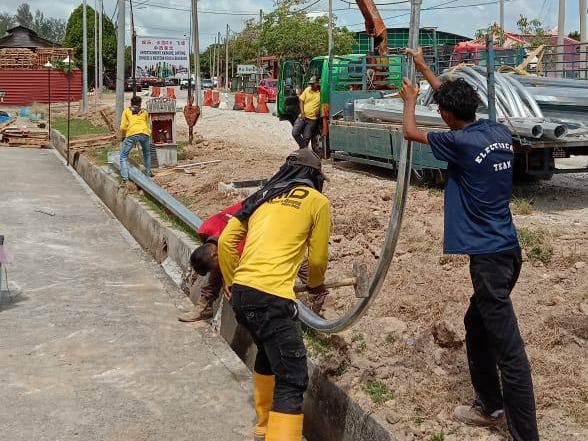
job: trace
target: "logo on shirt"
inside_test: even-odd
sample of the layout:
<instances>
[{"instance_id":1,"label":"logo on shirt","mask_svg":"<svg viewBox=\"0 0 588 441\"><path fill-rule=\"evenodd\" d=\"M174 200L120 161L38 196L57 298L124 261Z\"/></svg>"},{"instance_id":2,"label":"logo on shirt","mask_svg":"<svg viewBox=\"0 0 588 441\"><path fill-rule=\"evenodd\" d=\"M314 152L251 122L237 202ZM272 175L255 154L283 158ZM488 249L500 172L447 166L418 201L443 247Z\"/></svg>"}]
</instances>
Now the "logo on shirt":
<instances>
[{"instance_id":1,"label":"logo on shirt","mask_svg":"<svg viewBox=\"0 0 588 441\"><path fill-rule=\"evenodd\" d=\"M295 188L288 193L280 195L273 199L267 202L270 204L279 204L283 206L288 206L294 208L299 209L304 199L309 196L310 192L309 190L302 188Z\"/></svg>"},{"instance_id":2,"label":"logo on shirt","mask_svg":"<svg viewBox=\"0 0 588 441\"><path fill-rule=\"evenodd\" d=\"M496 150L505 150L513 152L513 146L508 143L495 143L485 147L478 155L475 159L475 163L481 164L490 153Z\"/></svg>"}]
</instances>

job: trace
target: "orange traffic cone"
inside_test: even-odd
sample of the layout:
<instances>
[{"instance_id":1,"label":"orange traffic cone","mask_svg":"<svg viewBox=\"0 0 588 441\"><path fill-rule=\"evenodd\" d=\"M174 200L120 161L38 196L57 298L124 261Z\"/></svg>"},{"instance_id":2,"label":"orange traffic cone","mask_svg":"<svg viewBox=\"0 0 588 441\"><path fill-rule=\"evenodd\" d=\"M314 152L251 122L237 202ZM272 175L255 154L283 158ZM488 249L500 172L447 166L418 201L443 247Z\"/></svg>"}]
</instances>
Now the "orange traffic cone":
<instances>
[{"instance_id":1,"label":"orange traffic cone","mask_svg":"<svg viewBox=\"0 0 588 441\"><path fill-rule=\"evenodd\" d=\"M204 91L204 97L203 106L212 106L212 90L210 89L208 89Z\"/></svg>"},{"instance_id":2,"label":"orange traffic cone","mask_svg":"<svg viewBox=\"0 0 588 441\"><path fill-rule=\"evenodd\" d=\"M235 96L235 100L233 108L233 110L242 110L244 109L246 104L245 101L245 96L244 92L236 92Z\"/></svg>"},{"instance_id":3,"label":"orange traffic cone","mask_svg":"<svg viewBox=\"0 0 588 441\"><path fill-rule=\"evenodd\" d=\"M246 105L244 109L245 112L255 112L254 99L253 94L247 94L246 97Z\"/></svg>"},{"instance_id":4,"label":"orange traffic cone","mask_svg":"<svg viewBox=\"0 0 588 441\"><path fill-rule=\"evenodd\" d=\"M213 92L212 90L212 105L210 105L214 108L218 108L220 104L220 93L218 90L214 90Z\"/></svg>"},{"instance_id":5,"label":"orange traffic cone","mask_svg":"<svg viewBox=\"0 0 588 441\"><path fill-rule=\"evenodd\" d=\"M264 94L259 94L258 97L258 104L256 109L256 113L269 113L269 109L267 105L267 96Z\"/></svg>"}]
</instances>

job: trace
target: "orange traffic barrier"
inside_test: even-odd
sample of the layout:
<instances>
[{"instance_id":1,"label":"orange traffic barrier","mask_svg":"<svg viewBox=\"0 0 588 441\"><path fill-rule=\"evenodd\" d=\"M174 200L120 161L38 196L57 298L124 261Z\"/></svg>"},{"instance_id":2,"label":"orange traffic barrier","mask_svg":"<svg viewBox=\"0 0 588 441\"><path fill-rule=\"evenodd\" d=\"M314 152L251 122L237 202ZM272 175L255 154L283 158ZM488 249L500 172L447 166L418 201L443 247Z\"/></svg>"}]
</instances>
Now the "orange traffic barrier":
<instances>
[{"instance_id":1,"label":"orange traffic barrier","mask_svg":"<svg viewBox=\"0 0 588 441\"><path fill-rule=\"evenodd\" d=\"M152 88L151 97L159 97L160 95L160 87L158 86L153 86Z\"/></svg>"},{"instance_id":2,"label":"orange traffic barrier","mask_svg":"<svg viewBox=\"0 0 588 441\"><path fill-rule=\"evenodd\" d=\"M167 97L173 99L177 99L176 96L174 87L167 87Z\"/></svg>"},{"instance_id":3,"label":"orange traffic barrier","mask_svg":"<svg viewBox=\"0 0 588 441\"><path fill-rule=\"evenodd\" d=\"M246 105L245 98L245 93L240 91L235 93L235 100L233 108L233 110L242 110L244 109Z\"/></svg>"},{"instance_id":4,"label":"orange traffic barrier","mask_svg":"<svg viewBox=\"0 0 588 441\"><path fill-rule=\"evenodd\" d=\"M256 113L269 113L269 109L267 105L267 95L263 94L259 94L258 97L258 102L256 110Z\"/></svg>"},{"instance_id":5,"label":"orange traffic barrier","mask_svg":"<svg viewBox=\"0 0 588 441\"><path fill-rule=\"evenodd\" d=\"M205 90L204 91L204 95L203 106L212 106L213 99L212 96L212 91L211 89L207 89Z\"/></svg>"},{"instance_id":6,"label":"orange traffic barrier","mask_svg":"<svg viewBox=\"0 0 588 441\"><path fill-rule=\"evenodd\" d=\"M218 90L214 90L213 92L212 90L212 102L211 107L216 108L218 108L220 104L220 93Z\"/></svg>"},{"instance_id":7,"label":"orange traffic barrier","mask_svg":"<svg viewBox=\"0 0 588 441\"><path fill-rule=\"evenodd\" d=\"M246 94L246 105L244 109L245 112L255 112L254 99L253 94Z\"/></svg>"}]
</instances>

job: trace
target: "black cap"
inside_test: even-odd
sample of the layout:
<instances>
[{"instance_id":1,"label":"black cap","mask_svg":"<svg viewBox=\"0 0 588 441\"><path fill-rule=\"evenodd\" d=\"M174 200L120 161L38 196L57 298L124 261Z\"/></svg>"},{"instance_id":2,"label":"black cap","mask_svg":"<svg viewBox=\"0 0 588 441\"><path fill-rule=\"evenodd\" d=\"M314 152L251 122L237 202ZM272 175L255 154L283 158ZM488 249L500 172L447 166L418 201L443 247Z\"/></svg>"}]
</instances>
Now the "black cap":
<instances>
[{"instance_id":1,"label":"black cap","mask_svg":"<svg viewBox=\"0 0 588 441\"><path fill-rule=\"evenodd\" d=\"M313 151L308 148L303 148L293 152L286 157L286 162L291 165L307 166L315 169L321 172L327 181L329 179L322 172L322 166L320 157Z\"/></svg>"}]
</instances>

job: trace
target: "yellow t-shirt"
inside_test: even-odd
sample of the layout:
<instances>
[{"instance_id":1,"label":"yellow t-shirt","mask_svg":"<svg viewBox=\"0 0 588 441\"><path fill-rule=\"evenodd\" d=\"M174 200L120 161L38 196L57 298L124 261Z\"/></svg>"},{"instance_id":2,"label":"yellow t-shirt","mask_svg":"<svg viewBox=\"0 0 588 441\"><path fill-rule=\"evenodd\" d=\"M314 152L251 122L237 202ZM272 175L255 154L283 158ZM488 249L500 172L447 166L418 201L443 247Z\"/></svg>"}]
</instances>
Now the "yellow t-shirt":
<instances>
[{"instance_id":1,"label":"yellow t-shirt","mask_svg":"<svg viewBox=\"0 0 588 441\"><path fill-rule=\"evenodd\" d=\"M141 109L138 114L134 115L133 114L130 108L126 108L122 114L120 128L121 131L124 135L124 137L129 137L138 134L144 134L150 136L151 134L151 130L149 125L148 114L147 110Z\"/></svg>"},{"instance_id":2,"label":"yellow t-shirt","mask_svg":"<svg viewBox=\"0 0 588 441\"><path fill-rule=\"evenodd\" d=\"M313 288L323 283L328 261L328 243L331 229L330 206L328 199L312 187L300 186L293 189L287 194L266 202L256 209L249 219L243 223L234 217L229 222L219 239L218 248L219 263L226 286L238 284L259 290L282 298L295 299L294 285L297 274L307 250L310 269L307 285ZM238 253L238 245L246 237L246 242L241 258Z\"/></svg>"},{"instance_id":3,"label":"yellow t-shirt","mask_svg":"<svg viewBox=\"0 0 588 441\"><path fill-rule=\"evenodd\" d=\"M313 91L309 85L299 96L299 100L304 103L303 107L306 118L313 120L317 119L319 115L320 103L320 91Z\"/></svg>"}]
</instances>

